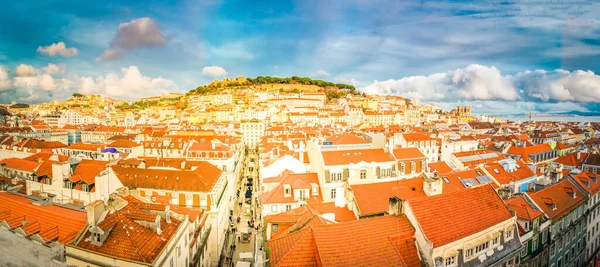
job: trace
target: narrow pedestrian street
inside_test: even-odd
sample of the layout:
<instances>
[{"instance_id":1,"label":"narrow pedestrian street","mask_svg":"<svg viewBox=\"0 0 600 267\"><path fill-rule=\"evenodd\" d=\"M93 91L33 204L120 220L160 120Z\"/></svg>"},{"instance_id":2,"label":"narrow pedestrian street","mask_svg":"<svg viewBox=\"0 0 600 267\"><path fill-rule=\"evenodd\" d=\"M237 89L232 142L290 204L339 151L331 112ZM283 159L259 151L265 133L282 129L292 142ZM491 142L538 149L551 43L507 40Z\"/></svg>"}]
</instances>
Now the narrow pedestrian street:
<instances>
[{"instance_id":1,"label":"narrow pedestrian street","mask_svg":"<svg viewBox=\"0 0 600 267\"><path fill-rule=\"evenodd\" d=\"M230 223L231 238L226 250L226 259L223 263L223 266L260 266L254 264L264 262L264 255L265 245L263 242L263 228L260 204L260 192L258 162L258 155L253 151L249 151L246 155L243 164L242 173L236 183L235 198L233 212Z\"/></svg>"}]
</instances>

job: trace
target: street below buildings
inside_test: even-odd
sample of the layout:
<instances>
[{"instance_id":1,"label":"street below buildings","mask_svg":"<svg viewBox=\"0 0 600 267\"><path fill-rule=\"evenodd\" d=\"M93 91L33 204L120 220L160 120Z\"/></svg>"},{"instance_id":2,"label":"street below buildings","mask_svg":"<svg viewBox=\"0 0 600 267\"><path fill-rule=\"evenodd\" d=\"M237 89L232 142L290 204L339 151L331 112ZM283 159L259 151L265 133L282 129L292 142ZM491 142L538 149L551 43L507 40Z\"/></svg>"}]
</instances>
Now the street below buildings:
<instances>
[{"instance_id":1,"label":"street below buildings","mask_svg":"<svg viewBox=\"0 0 600 267\"><path fill-rule=\"evenodd\" d=\"M233 207L233 211L230 211L230 232L231 236L230 241L226 248L226 259L223 263L223 266L236 266L236 262L247 262L254 266L258 256L263 263L265 246L263 235L263 227L260 205L260 195L258 162L258 156L255 151L250 151L245 157L239 178L235 185L236 188L234 196L235 199Z\"/></svg>"}]
</instances>

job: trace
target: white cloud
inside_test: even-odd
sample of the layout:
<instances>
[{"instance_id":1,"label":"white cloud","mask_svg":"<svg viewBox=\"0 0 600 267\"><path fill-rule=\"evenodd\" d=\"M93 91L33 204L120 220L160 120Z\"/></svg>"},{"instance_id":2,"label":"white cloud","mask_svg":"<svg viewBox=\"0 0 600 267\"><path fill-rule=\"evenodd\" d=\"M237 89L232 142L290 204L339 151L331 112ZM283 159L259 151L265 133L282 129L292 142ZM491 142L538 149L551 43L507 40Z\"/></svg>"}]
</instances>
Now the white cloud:
<instances>
[{"instance_id":1,"label":"white cloud","mask_svg":"<svg viewBox=\"0 0 600 267\"><path fill-rule=\"evenodd\" d=\"M559 101L592 102L600 102L600 76L591 71L585 71L579 70L571 72L560 69L552 71L539 70L531 71L526 71L518 73L514 76L515 84L522 89L524 94L531 98L546 101L554 100Z\"/></svg>"},{"instance_id":2,"label":"white cloud","mask_svg":"<svg viewBox=\"0 0 600 267\"><path fill-rule=\"evenodd\" d=\"M15 74L18 76L22 77L27 76L34 76L39 74L41 72L30 65L20 64L15 70Z\"/></svg>"},{"instance_id":3,"label":"white cloud","mask_svg":"<svg viewBox=\"0 0 600 267\"><path fill-rule=\"evenodd\" d=\"M54 65L56 64L49 63L48 66L42 68L46 74L51 74L49 75L58 74L64 74L66 67L66 65L64 64Z\"/></svg>"},{"instance_id":4,"label":"white cloud","mask_svg":"<svg viewBox=\"0 0 600 267\"><path fill-rule=\"evenodd\" d=\"M61 55L65 57L71 57L77 55L78 51L76 48L67 48L64 42L61 42L57 43L53 43L52 45L46 46L44 47L40 46L37 48L37 52L51 56L60 55Z\"/></svg>"},{"instance_id":5,"label":"white cloud","mask_svg":"<svg viewBox=\"0 0 600 267\"><path fill-rule=\"evenodd\" d=\"M519 101L485 100L477 100L475 101L468 101L434 102L434 103L445 110L450 110L455 108L459 105L468 105L472 107L472 113L477 114L495 115L498 114L526 114L530 112L556 112L554 113L576 111L585 112L590 111L580 103L567 101L561 102L547 102Z\"/></svg>"},{"instance_id":6,"label":"white cloud","mask_svg":"<svg viewBox=\"0 0 600 267\"><path fill-rule=\"evenodd\" d=\"M96 59L100 60L108 61L118 59L124 50L133 50L145 47L163 47L167 41L167 39L161 31L159 23L147 17L136 19L129 22L121 23L118 28L115 36L110 43L109 48L106 49L101 56Z\"/></svg>"},{"instance_id":7,"label":"white cloud","mask_svg":"<svg viewBox=\"0 0 600 267\"><path fill-rule=\"evenodd\" d=\"M217 66L205 66L202 70L202 74L203 76L207 76L213 78L219 77L227 75L227 73L224 68Z\"/></svg>"},{"instance_id":8,"label":"white cloud","mask_svg":"<svg viewBox=\"0 0 600 267\"><path fill-rule=\"evenodd\" d=\"M494 67L488 67L476 64L472 64L464 68L446 72L447 73L438 73L427 76L415 76L407 77L397 80L389 80L380 82L376 81L372 84L361 89L365 92L372 94L384 94L399 95L410 98L428 99L433 100L454 99L458 98L474 100L491 100L495 99L508 100L518 100L519 96L514 86L512 85L510 76L502 76L499 70Z\"/></svg>"},{"instance_id":9,"label":"white cloud","mask_svg":"<svg viewBox=\"0 0 600 267\"><path fill-rule=\"evenodd\" d=\"M122 99L135 100L144 96L159 95L165 91L177 91L178 87L172 80L161 78L163 77L153 78L142 75L137 66L130 66L127 68L122 68L123 77L119 77L119 75L112 73L92 79L91 77L81 77L76 80L76 87L79 93L86 94L99 94Z\"/></svg>"},{"instance_id":10,"label":"white cloud","mask_svg":"<svg viewBox=\"0 0 600 267\"><path fill-rule=\"evenodd\" d=\"M31 76L19 76L11 77L8 69L4 67L0 66L0 102L8 102L13 101L31 103L45 102L54 99L65 99L75 92L86 94L98 94L106 96L129 100L136 100L145 96L158 95L165 91L179 91L177 85L171 80L160 77L156 78L144 76L136 66L131 66L122 69L122 75L111 73L103 76L93 77L70 75L60 79L54 78L48 73Z\"/></svg>"},{"instance_id":11,"label":"white cloud","mask_svg":"<svg viewBox=\"0 0 600 267\"><path fill-rule=\"evenodd\" d=\"M0 66L0 91L2 91L10 88L11 86L11 81L9 78L9 74L8 72L9 70L3 66Z\"/></svg>"},{"instance_id":12,"label":"white cloud","mask_svg":"<svg viewBox=\"0 0 600 267\"><path fill-rule=\"evenodd\" d=\"M340 83L348 84L352 85L356 87L361 85L361 83L355 79L353 78L341 77L337 77L333 80L335 80Z\"/></svg>"},{"instance_id":13,"label":"white cloud","mask_svg":"<svg viewBox=\"0 0 600 267\"><path fill-rule=\"evenodd\" d=\"M315 72L315 74L316 76L321 77L327 77L331 75L326 71L322 69L321 69Z\"/></svg>"}]
</instances>

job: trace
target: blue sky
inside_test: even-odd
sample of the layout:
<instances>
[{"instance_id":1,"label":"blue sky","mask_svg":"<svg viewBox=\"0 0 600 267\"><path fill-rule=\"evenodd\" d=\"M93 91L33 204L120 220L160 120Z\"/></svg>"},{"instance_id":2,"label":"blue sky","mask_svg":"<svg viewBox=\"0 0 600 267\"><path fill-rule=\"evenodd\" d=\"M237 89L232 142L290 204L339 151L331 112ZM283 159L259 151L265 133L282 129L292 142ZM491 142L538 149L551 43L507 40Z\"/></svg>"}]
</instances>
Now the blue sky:
<instances>
[{"instance_id":1,"label":"blue sky","mask_svg":"<svg viewBox=\"0 0 600 267\"><path fill-rule=\"evenodd\" d=\"M217 78L241 76L252 77L260 75L303 76L353 84L365 92L396 94L435 103L447 109L457 104L472 104L476 112L503 113L522 111L599 111L600 104L600 36L600 3L587 0L532 1L528 0L444 1L383 1L355 0L333 1L237 1L185 1L21 1L2 4L0 16L0 103L13 101L33 103L66 98L74 92L95 93L128 99L157 94L164 90L184 92Z\"/></svg>"}]
</instances>

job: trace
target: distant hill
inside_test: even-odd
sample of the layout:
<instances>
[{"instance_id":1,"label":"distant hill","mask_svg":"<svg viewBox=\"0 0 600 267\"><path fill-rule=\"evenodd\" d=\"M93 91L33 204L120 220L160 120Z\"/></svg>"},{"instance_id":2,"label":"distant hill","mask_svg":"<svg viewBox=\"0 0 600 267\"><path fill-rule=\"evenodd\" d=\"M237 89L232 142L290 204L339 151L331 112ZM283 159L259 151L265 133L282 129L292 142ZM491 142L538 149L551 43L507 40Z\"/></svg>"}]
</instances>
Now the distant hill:
<instances>
[{"instance_id":1,"label":"distant hill","mask_svg":"<svg viewBox=\"0 0 600 267\"><path fill-rule=\"evenodd\" d=\"M23 103L17 103L10 106L11 109L24 108L29 108L29 104Z\"/></svg>"},{"instance_id":2,"label":"distant hill","mask_svg":"<svg viewBox=\"0 0 600 267\"><path fill-rule=\"evenodd\" d=\"M314 80L310 78L294 76L290 77L281 77L259 76L255 78L247 78L241 77L224 79L220 81L213 81L210 85L198 86L197 88L190 90L188 94L205 94L216 93L230 89L241 89L249 87L253 89L278 89L284 91L298 93L302 91L320 91L326 93L329 99L336 98L346 93L357 93L356 88L352 85L340 83L336 83L320 80ZM343 89L348 91L340 91Z\"/></svg>"}]
</instances>

